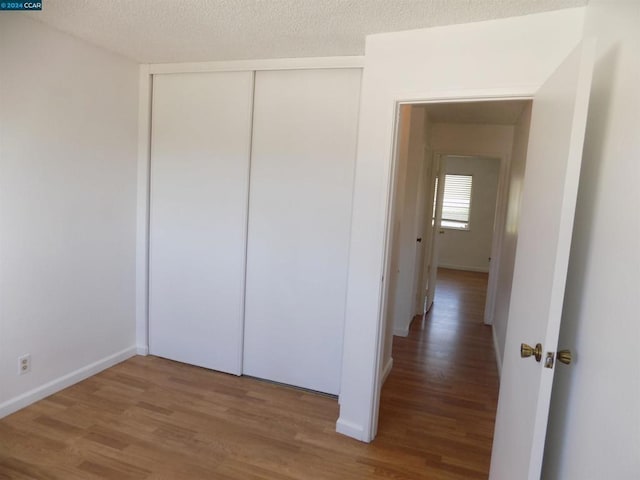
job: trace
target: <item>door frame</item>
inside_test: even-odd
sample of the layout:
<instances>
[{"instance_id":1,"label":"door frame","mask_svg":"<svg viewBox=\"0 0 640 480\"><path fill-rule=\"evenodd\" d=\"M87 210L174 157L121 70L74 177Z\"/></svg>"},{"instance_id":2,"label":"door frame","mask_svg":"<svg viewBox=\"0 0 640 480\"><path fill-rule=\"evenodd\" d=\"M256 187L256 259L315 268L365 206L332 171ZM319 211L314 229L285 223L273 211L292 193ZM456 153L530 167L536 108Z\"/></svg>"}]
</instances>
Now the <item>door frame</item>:
<instances>
[{"instance_id":1,"label":"door frame","mask_svg":"<svg viewBox=\"0 0 640 480\"><path fill-rule=\"evenodd\" d=\"M384 346L387 329L385 312L391 299L388 294L389 289L384 279L390 278L391 268L391 254L393 227L392 223L395 211L395 182L398 165L397 161L399 145L400 109L401 105L422 105L426 104L520 100L533 100L535 89L510 89L506 88L496 90L471 92L463 90L421 95L399 96L394 99L392 108L393 116L391 149L389 153L389 171L386 192L386 209L384 227L383 259L383 282L380 286L380 301L378 307L378 312L373 379L373 387L368 429L365 426L365 435L364 441L370 441L374 439L377 433L381 393L384 378L382 370L384 362ZM502 169L502 153L495 158L501 158L501 171Z\"/></svg>"},{"instance_id":2,"label":"door frame","mask_svg":"<svg viewBox=\"0 0 640 480\"><path fill-rule=\"evenodd\" d=\"M425 303L424 284L425 268L429 263L427 255L429 255L431 243L432 226L430 225L429 218L433 203L429 204L429 199L433 198L432 186L429 180L432 178L434 167L431 148L429 144L429 139L425 139L427 143L424 148L423 157L419 182L422 182L422 189L417 190L423 194L417 198L418 205L417 208L420 209L420 202L422 202L423 216L423 227L421 231L417 232L422 239L421 244L418 249L416 258L422 259L414 277L413 294L413 316L419 315L423 315L427 309Z\"/></svg>"},{"instance_id":3,"label":"door frame","mask_svg":"<svg viewBox=\"0 0 640 480\"><path fill-rule=\"evenodd\" d=\"M441 221L443 193L441 180L444 155L438 152L432 153L430 174L427 180L429 187L427 200L430 214L427 222L428 238L428 251L424 258L423 275L420 279L420 288L422 289L424 310L423 315L432 309L435 293L435 283L437 276L437 254L439 251L439 239L438 235ZM439 189L436 191L436 178ZM436 268L434 273L434 263Z\"/></svg>"},{"instance_id":4,"label":"door frame","mask_svg":"<svg viewBox=\"0 0 640 480\"><path fill-rule=\"evenodd\" d=\"M497 153L482 152L478 153L469 153L474 150L458 149L454 150L440 150L432 152L431 164L432 168L427 179L430 188L442 162L442 158L450 156L487 158L500 162L494 214L494 233L492 237L491 256L488 275L489 283L487 289L485 309L483 319L484 325L492 325L497 287L497 275L500 263L500 252L502 247L508 202L508 181L511 169L511 155L503 152ZM425 231L430 230L431 237L425 242L425 248L431 248L431 253L426 252L418 287L424 290L426 270L427 266L433 263L434 250L430 247L435 247L434 240L436 235L435 230L425 224ZM429 191L427 201L431 200L431 207L433 204L433 196L435 192ZM424 294L422 298L424 305Z\"/></svg>"}]
</instances>

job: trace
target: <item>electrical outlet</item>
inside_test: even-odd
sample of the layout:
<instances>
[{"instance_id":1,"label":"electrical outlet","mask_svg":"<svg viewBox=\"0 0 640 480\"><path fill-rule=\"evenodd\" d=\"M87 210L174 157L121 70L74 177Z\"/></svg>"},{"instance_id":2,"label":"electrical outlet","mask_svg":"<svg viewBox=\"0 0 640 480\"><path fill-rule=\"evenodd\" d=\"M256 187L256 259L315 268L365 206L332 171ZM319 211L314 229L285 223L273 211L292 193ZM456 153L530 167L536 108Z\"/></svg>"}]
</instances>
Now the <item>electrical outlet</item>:
<instances>
[{"instance_id":1,"label":"electrical outlet","mask_svg":"<svg viewBox=\"0 0 640 480\"><path fill-rule=\"evenodd\" d=\"M27 354L20 357L19 358L19 369L18 373L19 375L23 375L29 373L31 370L31 358L30 354Z\"/></svg>"}]
</instances>

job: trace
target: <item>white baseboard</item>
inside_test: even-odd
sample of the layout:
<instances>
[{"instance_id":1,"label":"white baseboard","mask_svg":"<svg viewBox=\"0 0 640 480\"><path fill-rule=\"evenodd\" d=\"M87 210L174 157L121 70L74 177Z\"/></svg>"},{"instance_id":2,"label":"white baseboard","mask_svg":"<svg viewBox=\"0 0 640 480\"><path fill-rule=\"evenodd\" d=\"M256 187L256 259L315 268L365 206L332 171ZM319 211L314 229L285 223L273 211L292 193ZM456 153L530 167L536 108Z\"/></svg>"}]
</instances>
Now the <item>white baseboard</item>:
<instances>
[{"instance_id":1,"label":"white baseboard","mask_svg":"<svg viewBox=\"0 0 640 480\"><path fill-rule=\"evenodd\" d=\"M394 327L393 332L393 336L398 336L407 337L409 333L409 326L405 326L407 327Z\"/></svg>"},{"instance_id":2,"label":"white baseboard","mask_svg":"<svg viewBox=\"0 0 640 480\"><path fill-rule=\"evenodd\" d=\"M7 416L27 406L85 379L100 372L112 366L136 355L137 348L133 346L92 363L43 385L0 404L0 418Z\"/></svg>"},{"instance_id":3,"label":"white baseboard","mask_svg":"<svg viewBox=\"0 0 640 480\"><path fill-rule=\"evenodd\" d=\"M460 265L442 264L438 264L438 268L448 269L455 270L469 271L487 273L489 272L489 267L464 266Z\"/></svg>"},{"instance_id":4,"label":"white baseboard","mask_svg":"<svg viewBox=\"0 0 640 480\"><path fill-rule=\"evenodd\" d=\"M146 356L149 354L149 347L145 345L137 345L136 347L136 351L137 355Z\"/></svg>"},{"instance_id":5,"label":"white baseboard","mask_svg":"<svg viewBox=\"0 0 640 480\"><path fill-rule=\"evenodd\" d=\"M399 336L406 337L409 335L410 328L415 316L412 316L404 326L400 326L400 327L394 325L393 331L393 335L395 336Z\"/></svg>"},{"instance_id":6,"label":"white baseboard","mask_svg":"<svg viewBox=\"0 0 640 480\"><path fill-rule=\"evenodd\" d=\"M387 361L383 369L381 385L384 385L388 377L391 372L393 365L393 359L391 356Z\"/></svg>"},{"instance_id":7,"label":"white baseboard","mask_svg":"<svg viewBox=\"0 0 640 480\"><path fill-rule=\"evenodd\" d=\"M341 418L339 418L336 423L336 431L341 434L345 435L360 441L366 441L364 434L364 428L360 425L348 421Z\"/></svg>"},{"instance_id":8,"label":"white baseboard","mask_svg":"<svg viewBox=\"0 0 640 480\"><path fill-rule=\"evenodd\" d=\"M501 377L502 365L502 361L499 349L499 346L495 327L492 324L491 327L493 340L493 344L496 357L496 362L498 371L498 375L499 381Z\"/></svg>"}]
</instances>

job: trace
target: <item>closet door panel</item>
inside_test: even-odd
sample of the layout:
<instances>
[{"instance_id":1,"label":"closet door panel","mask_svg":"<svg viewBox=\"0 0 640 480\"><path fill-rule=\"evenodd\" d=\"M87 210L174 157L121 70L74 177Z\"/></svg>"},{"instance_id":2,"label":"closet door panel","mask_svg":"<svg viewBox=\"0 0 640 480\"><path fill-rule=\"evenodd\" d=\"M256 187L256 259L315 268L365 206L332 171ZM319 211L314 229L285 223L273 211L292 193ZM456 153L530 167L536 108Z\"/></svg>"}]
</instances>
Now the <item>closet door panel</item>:
<instances>
[{"instance_id":1,"label":"closet door panel","mask_svg":"<svg viewBox=\"0 0 640 480\"><path fill-rule=\"evenodd\" d=\"M149 310L150 353L178 361L235 374L241 374L248 186L253 84L253 72L225 72L155 75L153 85L151 163Z\"/></svg>"},{"instance_id":2,"label":"closet door panel","mask_svg":"<svg viewBox=\"0 0 640 480\"><path fill-rule=\"evenodd\" d=\"M341 369L349 240L361 71L357 69L256 72L248 241L244 360L244 374L333 394L339 391Z\"/></svg>"}]
</instances>

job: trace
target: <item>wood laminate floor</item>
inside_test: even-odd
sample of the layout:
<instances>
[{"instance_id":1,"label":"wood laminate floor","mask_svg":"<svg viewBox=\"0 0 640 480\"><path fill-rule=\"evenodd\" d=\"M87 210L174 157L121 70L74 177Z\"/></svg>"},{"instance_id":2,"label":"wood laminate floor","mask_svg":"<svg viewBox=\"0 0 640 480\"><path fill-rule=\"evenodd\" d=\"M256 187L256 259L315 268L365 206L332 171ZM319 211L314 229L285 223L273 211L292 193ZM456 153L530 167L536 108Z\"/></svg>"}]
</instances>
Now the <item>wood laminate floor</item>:
<instances>
[{"instance_id":1,"label":"wood laminate floor","mask_svg":"<svg viewBox=\"0 0 640 480\"><path fill-rule=\"evenodd\" d=\"M243 377L235 377L150 356L131 359L0 420L0 479L29 479L222 479L487 479L498 385L490 328L481 324L487 274L440 270L435 306L426 318L416 317L407 338L394 338L394 367L383 389L378 438L371 444L364 444L335 433L338 406L336 399Z\"/></svg>"}]
</instances>

